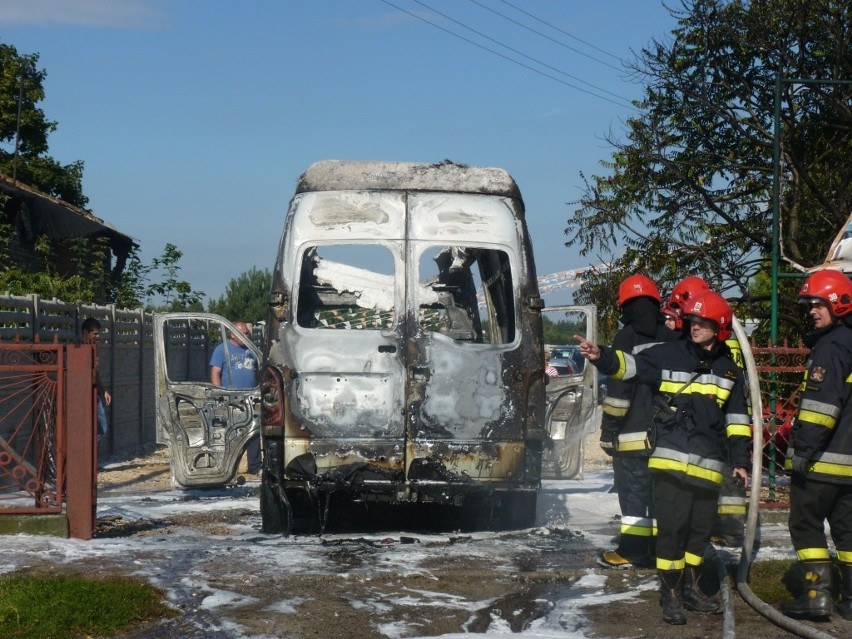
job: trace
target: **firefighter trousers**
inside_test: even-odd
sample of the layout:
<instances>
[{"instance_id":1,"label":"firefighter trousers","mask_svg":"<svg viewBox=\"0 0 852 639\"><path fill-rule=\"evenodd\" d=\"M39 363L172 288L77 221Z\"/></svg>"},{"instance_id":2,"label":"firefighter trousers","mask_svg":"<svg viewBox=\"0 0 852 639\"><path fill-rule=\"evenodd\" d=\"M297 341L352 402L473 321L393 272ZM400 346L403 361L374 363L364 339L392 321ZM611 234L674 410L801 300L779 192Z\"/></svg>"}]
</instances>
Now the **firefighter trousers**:
<instances>
[{"instance_id":1,"label":"firefighter trousers","mask_svg":"<svg viewBox=\"0 0 852 639\"><path fill-rule=\"evenodd\" d=\"M615 482L621 513L620 537L617 552L630 560L653 557L654 551L656 528L653 509L651 476L648 467L648 458L644 456L627 456L616 453L613 457L613 466Z\"/></svg>"},{"instance_id":2,"label":"firefighter trousers","mask_svg":"<svg viewBox=\"0 0 852 639\"><path fill-rule=\"evenodd\" d=\"M747 516L747 504L746 489L743 483L739 483L732 477L732 468L726 467L725 478L720 490L717 513L717 520L713 530L713 535L724 538L729 545L741 545Z\"/></svg>"},{"instance_id":3,"label":"firefighter trousers","mask_svg":"<svg viewBox=\"0 0 852 639\"><path fill-rule=\"evenodd\" d=\"M654 508L657 518L657 528L658 532L656 546L657 568L661 570L677 570L684 569L686 565L698 566L702 563L705 550L709 544L711 533L716 517L719 490L707 487L700 487L686 483L682 476L662 471L652 473Z\"/></svg>"},{"instance_id":4,"label":"firefighter trousers","mask_svg":"<svg viewBox=\"0 0 852 639\"><path fill-rule=\"evenodd\" d=\"M794 548L800 561L829 560L827 541L825 534L824 521L828 520L839 560L846 564L852 564L852 485L831 483L811 480L798 474L793 474L791 482L789 529Z\"/></svg>"}]
</instances>

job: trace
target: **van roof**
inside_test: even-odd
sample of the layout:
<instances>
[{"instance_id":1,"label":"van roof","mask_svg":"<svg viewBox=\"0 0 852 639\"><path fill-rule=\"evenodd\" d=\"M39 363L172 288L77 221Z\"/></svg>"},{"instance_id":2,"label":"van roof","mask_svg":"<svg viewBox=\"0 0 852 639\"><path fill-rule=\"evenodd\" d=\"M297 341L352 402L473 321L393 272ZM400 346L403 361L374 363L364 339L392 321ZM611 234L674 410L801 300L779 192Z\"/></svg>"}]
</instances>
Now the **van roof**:
<instances>
[{"instance_id":1,"label":"van roof","mask_svg":"<svg viewBox=\"0 0 852 639\"><path fill-rule=\"evenodd\" d=\"M440 191L495 195L521 199L520 192L514 180L505 170L498 168L472 167L447 160L432 164L419 163L327 160L314 163L299 177L296 192L347 190L395 190Z\"/></svg>"}]
</instances>

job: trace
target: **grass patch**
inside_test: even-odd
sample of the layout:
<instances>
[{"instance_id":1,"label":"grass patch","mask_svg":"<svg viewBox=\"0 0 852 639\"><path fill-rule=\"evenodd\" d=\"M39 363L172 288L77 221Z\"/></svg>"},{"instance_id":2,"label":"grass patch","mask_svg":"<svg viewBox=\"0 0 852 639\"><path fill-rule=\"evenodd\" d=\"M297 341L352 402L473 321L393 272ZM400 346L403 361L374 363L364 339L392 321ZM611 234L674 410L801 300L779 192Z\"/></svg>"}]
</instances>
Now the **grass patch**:
<instances>
[{"instance_id":1,"label":"grass patch","mask_svg":"<svg viewBox=\"0 0 852 639\"><path fill-rule=\"evenodd\" d=\"M785 585L790 579L789 573L795 561L790 559L762 561L751 564L749 574L748 583L755 595L768 604L777 604L782 601L791 599L791 594Z\"/></svg>"},{"instance_id":2,"label":"grass patch","mask_svg":"<svg viewBox=\"0 0 852 639\"><path fill-rule=\"evenodd\" d=\"M81 576L29 576L9 575L0 577L0 637L7 639L63 639L68 637L94 635L109 636L139 621L173 615L173 611L163 604L163 593L145 583L125 578L92 579Z\"/></svg>"}]
</instances>

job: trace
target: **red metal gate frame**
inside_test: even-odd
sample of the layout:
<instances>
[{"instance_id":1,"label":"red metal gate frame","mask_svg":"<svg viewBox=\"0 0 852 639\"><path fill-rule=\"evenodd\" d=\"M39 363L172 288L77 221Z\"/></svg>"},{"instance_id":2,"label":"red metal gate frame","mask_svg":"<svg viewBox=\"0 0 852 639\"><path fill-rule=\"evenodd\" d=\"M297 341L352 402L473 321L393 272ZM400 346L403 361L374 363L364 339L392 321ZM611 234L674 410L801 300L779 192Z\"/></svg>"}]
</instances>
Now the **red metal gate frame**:
<instances>
[{"instance_id":1,"label":"red metal gate frame","mask_svg":"<svg viewBox=\"0 0 852 639\"><path fill-rule=\"evenodd\" d=\"M0 438L0 474L19 488L12 505L0 503L0 515L32 515L64 513L67 519L69 536L89 540L94 532L96 520L96 448L94 364L94 352L91 345L16 343L0 345L0 422L3 426ZM27 494L33 499L33 506L17 505Z\"/></svg>"},{"instance_id":2,"label":"red metal gate frame","mask_svg":"<svg viewBox=\"0 0 852 639\"><path fill-rule=\"evenodd\" d=\"M801 384L810 349L801 344L792 347L786 343L781 346L773 346L759 347L752 343L752 351L755 356L763 404L764 432L764 464L766 472L768 494L765 506L782 507L787 506L788 496L778 496L777 465L786 450L792 424L799 402Z\"/></svg>"}]
</instances>

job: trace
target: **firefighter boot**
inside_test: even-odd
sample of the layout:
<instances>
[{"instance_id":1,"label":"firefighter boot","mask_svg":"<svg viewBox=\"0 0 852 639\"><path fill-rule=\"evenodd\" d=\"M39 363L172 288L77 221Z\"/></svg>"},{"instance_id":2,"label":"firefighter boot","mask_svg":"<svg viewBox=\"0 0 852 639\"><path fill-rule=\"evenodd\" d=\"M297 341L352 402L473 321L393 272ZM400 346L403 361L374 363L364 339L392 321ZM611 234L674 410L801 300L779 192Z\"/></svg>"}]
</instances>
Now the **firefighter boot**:
<instances>
[{"instance_id":1,"label":"firefighter boot","mask_svg":"<svg viewBox=\"0 0 852 639\"><path fill-rule=\"evenodd\" d=\"M688 566L683 587L683 606L688 610L701 614L717 614L721 612L721 605L719 601L709 596L702 591L699 584L701 573L701 566Z\"/></svg>"},{"instance_id":2,"label":"firefighter boot","mask_svg":"<svg viewBox=\"0 0 852 639\"><path fill-rule=\"evenodd\" d=\"M674 625L681 625L686 624L687 620L683 604L683 598L681 590L682 586L683 570L670 570L666 571L660 570L658 572L660 580L660 604L662 608L664 622Z\"/></svg>"},{"instance_id":3,"label":"firefighter boot","mask_svg":"<svg viewBox=\"0 0 852 639\"><path fill-rule=\"evenodd\" d=\"M826 618L830 617L832 607L831 592L831 571L832 567L829 562L804 562L799 565L804 571L803 586L801 594L793 601L781 603L780 608L781 612L790 617L819 618Z\"/></svg>"},{"instance_id":4,"label":"firefighter boot","mask_svg":"<svg viewBox=\"0 0 852 639\"><path fill-rule=\"evenodd\" d=\"M840 599L837 606L839 614L846 620L852 620L852 564L844 564L840 565L841 583Z\"/></svg>"}]
</instances>

